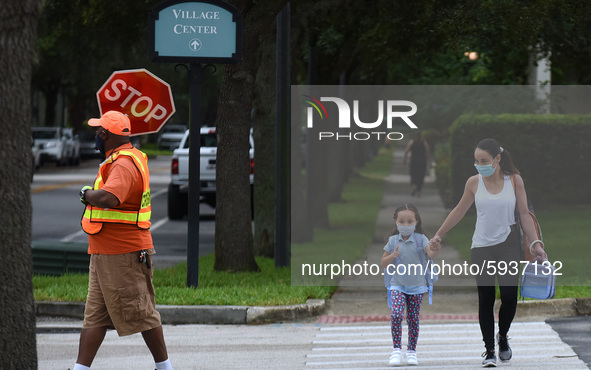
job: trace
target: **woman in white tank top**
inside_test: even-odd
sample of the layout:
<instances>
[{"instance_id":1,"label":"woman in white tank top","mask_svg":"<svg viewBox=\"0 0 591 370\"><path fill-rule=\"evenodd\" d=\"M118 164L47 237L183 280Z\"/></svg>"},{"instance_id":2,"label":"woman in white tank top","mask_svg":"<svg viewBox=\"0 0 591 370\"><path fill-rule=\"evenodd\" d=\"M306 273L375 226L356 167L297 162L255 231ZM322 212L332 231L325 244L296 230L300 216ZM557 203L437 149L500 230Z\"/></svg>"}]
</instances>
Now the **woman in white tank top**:
<instances>
[{"instance_id":1,"label":"woman in white tank top","mask_svg":"<svg viewBox=\"0 0 591 370\"><path fill-rule=\"evenodd\" d=\"M471 246L471 263L487 267L492 272L492 265L496 270L511 263L519 263L521 253L519 233L515 224L515 208L522 216L528 212L527 201L523 180L515 167L508 151L503 149L496 140L488 138L479 142L474 151L475 166L478 173L467 180L463 195L456 207L452 210L433 238L434 243L440 243L442 237L462 219L474 202L478 214ZM512 352L506 337L517 308L518 274L508 274L489 275L485 272L476 277L478 289L480 326L486 350L483 354L483 367L496 366L494 325L495 277L498 279L501 296L501 306L499 314L499 330L496 338L499 346L499 358L504 362L511 360ZM533 221L528 217L521 217L523 230L531 240L536 240ZM533 247L533 255L544 259L548 258L541 243L536 243ZM515 191L509 176L514 175Z\"/></svg>"},{"instance_id":2,"label":"woman in white tank top","mask_svg":"<svg viewBox=\"0 0 591 370\"><path fill-rule=\"evenodd\" d=\"M502 187L500 191L496 193L492 193L488 191L484 177L479 173L477 190L474 196L474 199L477 211L477 220L472 242L471 248L485 247L495 245L505 241L511 231L510 226L515 224L514 212L515 212L516 199L511 180L509 175L504 175L502 179Z\"/></svg>"}]
</instances>

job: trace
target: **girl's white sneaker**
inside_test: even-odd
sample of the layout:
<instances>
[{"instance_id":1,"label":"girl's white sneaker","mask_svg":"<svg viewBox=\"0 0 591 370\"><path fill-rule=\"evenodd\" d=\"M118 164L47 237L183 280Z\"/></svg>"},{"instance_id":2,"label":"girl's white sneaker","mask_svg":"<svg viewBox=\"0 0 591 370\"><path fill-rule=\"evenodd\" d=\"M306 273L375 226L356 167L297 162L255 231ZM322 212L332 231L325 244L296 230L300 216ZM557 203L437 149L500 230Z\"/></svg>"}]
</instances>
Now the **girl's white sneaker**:
<instances>
[{"instance_id":1,"label":"girl's white sneaker","mask_svg":"<svg viewBox=\"0 0 591 370\"><path fill-rule=\"evenodd\" d=\"M397 366L401 364L402 358L402 353L400 349L394 349L391 354L389 361L389 365L392 366Z\"/></svg>"},{"instance_id":2,"label":"girl's white sneaker","mask_svg":"<svg viewBox=\"0 0 591 370\"><path fill-rule=\"evenodd\" d=\"M417 357L416 352L407 352L406 354L407 364L410 365L418 365L418 361Z\"/></svg>"}]
</instances>

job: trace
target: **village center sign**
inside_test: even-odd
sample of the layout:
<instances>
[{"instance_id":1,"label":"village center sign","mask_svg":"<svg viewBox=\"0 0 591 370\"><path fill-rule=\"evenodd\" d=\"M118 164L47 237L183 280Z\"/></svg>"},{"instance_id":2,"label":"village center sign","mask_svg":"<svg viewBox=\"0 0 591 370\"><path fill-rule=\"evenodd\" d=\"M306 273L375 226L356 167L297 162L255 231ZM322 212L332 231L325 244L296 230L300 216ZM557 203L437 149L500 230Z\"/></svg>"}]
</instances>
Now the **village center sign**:
<instances>
[{"instance_id":1,"label":"village center sign","mask_svg":"<svg viewBox=\"0 0 591 370\"><path fill-rule=\"evenodd\" d=\"M243 38L243 19L239 11L232 5L220 0L205 0L196 2L177 0L165 0L154 7L149 14L148 55L153 62L189 63L188 74L190 93L190 147L194 149L189 154L188 226L187 243L187 286L197 288L199 272L199 242L200 152L201 102L201 94L203 78L203 64L231 64L240 62L242 58Z\"/></svg>"},{"instance_id":2,"label":"village center sign","mask_svg":"<svg viewBox=\"0 0 591 370\"><path fill-rule=\"evenodd\" d=\"M172 0L162 2L153 8L149 15L149 56L152 61L159 62L175 62L180 63L187 62L210 63L236 63L242 59L242 18L233 6L225 2L216 0L209 0L194 2Z\"/></svg>"}]
</instances>

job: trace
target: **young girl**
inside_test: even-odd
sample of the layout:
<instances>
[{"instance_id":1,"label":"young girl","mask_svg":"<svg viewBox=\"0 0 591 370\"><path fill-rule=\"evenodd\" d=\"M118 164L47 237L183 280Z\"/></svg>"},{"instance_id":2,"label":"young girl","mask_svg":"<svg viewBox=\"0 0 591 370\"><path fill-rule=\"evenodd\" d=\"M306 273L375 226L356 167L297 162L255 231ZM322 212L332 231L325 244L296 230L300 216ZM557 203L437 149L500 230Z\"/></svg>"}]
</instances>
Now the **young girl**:
<instances>
[{"instance_id":1,"label":"young girl","mask_svg":"<svg viewBox=\"0 0 591 370\"><path fill-rule=\"evenodd\" d=\"M526 194L523 181L513 163L512 158L508 151L503 149L495 139L488 138L479 142L474 151L475 167L478 173L467 180L463 194L458 204L450 213L433 238L434 243L440 243L442 237L462 219L469 208L474 203L476 207L477 217L471 248L471 263L479 265L486 261L488 267L492 263L496 269L501 264L507 266L511 263L519 263L521 250L519 233L514 216L516 208L520 215L525 215L528 211ZM486 350L483 354L482 367L496 367L494 324L495 276L499 283L501 303L499 314L498 333L496 337L499 348L499 357L504 363L512 358L512 351L508 343L507 335L516 312L518 285L518 275L506 274L491 275L484 273L476 277L479 306L479 320L482 336ZM521 217L523 230L530 240L536 240L533 221L528 217ZM543 260L547 258L541 243L534 243L530 248L531 253ZM514 174L515 184L515 191L510 176Z\"/></svg>"},{"instance_id":2,"label":"young girl","mask_svg":"<svg viewBox=\"0 0 591 370\"><path fill-rule=\"evenodd\" d=\"M416 353L416 347L419 331L419 315L424 293L428 292L427 282L424 275L408 266L413 265L421 265L424 258L418 253L427 254L431 259L439 254L439 245L434 242L430 244L428 238L424 235L421 227L422 223L419 213L416 207L410 204L406 204L394 210L395 228L386 245L381 260L381 266L386 269L392 276L390 283L391 315L391 329L393 341L393 351L390 357L389 365L400 365L402 361L401 343L402 329L402 322L405 304L407 308L408 342L406 355L407 365L418 365Z\"/></svg>"}]
</instances>

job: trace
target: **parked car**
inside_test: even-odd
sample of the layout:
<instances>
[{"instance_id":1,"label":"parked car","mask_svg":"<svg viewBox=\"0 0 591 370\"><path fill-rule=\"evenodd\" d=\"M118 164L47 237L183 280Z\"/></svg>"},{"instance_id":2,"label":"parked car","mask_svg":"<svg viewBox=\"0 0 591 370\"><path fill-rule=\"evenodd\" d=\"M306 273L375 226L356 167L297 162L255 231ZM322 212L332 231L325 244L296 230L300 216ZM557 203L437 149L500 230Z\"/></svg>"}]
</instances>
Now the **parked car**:
<instances>
[{"instance_id":1,"label":"parked car","mask_svg":"<svg viewBox=\"0 0 591 370\"><path fill-rule=\"evenodd\" d=\"M95 139L96 133L93 131L86 130L80 132L79 136L80 144L80 154L82 158L100 158L102 155L96 147Z\"/></svg>"},{"instance_id":2,"label":"parked car","mask_svg":"<svg viewBox=\"0 0 591 370\"><path fill-rule=\"evenodd\" d=\"M180 147L174 150L171 165L171 182L168 189L168 218L174 220L181 219L187 214L189 171L189 147L190 137L189 130L186 130L181 141ZM215 127L201 127L200 132L200 201L204 202L212 207L216 206L216 171L217 139ZM250 148L250 160L251 206L252 200L254 176L254 142L251 131L249 138Z\"/></svg>"},{"instance_id":3,"label":"parked car","mask_svg":"<svg viewBox=\"0 0 591 370\"><path fill-rule=\"evenodd\" d=\"M40 167L41 163L41 151L40 146L36 144L34 139L32 138L31 150L32 156L32 165L34 170L36 170Z\"/></svg>"},{"instance_id":4,"label":"parked car","mask_svg":"<svg viewBox=\"0 0 591 370\"><path fill-rule=\"evenodd\" d=\"M75 165L79 165L80 161L80 145L79 136L74 134L73 128L62 128L62 134L65 140L66 144L66 155L69 164Z\"/></svg>"},{"instance_id":5,"label":"parked car","mask_svg":"<svg viewBox=\"0 0 591 370\"><path fill-rule=\"evenodd\" d=\"M40 166L40 157L41 159L40 151L39 147L36 144L32 136L31 138L31 182L33 179L33 174Z\"/></svg>"},{"instance_id":6,"label":"parked car","mask_svg":"<svg viewBox=\"0 0 591 370\"><path fill-rule=\"evenodd\" d=\"M54 162L58 165L78 164L80 157L80 146L78 137L74 135L72 128L50 127L32 127L32 133L34 141L34 145L38 147L40 151L40 165L46 162Z\"/></svg>"},{"instance_id":7,"label":"parked car","mask_svg":"<svg viewBox=\"0 0 591 370\"><path fill-rule=\"evenodd\" d=\"M183 125L165 125L160 131L159 136L157 140L157 148L162 149L166 149L173 150L179 147L180 144L185 132L187 129L187 127Z\"/></svg>"}]
</instances>

